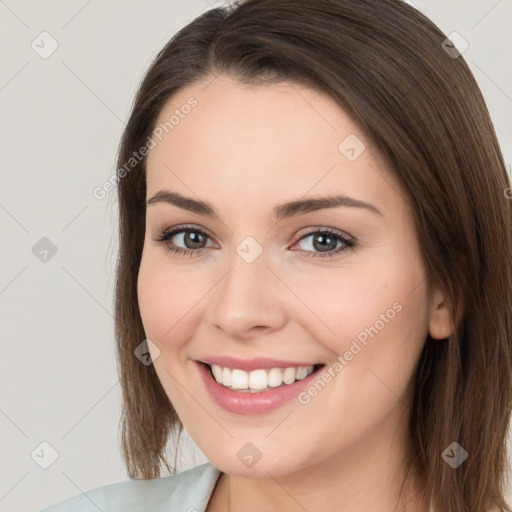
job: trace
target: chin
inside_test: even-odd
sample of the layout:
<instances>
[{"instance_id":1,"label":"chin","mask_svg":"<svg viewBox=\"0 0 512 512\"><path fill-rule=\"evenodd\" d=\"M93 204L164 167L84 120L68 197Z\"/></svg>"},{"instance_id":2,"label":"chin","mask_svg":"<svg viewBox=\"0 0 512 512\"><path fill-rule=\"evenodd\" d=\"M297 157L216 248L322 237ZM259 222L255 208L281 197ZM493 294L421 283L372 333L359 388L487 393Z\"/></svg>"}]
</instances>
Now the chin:
<instances>
[{"instance_id":1,"label":"chin","mask_svg":"<svg viewBox=\"0 0 512 512\"><path fill-rule=\"evenodd\" d=\"M245 450L238 457L239 450L231 456L226 453L215 455L207 458L213 465L224 473L254 478L259 478L280 477L306 468L309 464L301 460L294 460L285 452L281 450L277 458L275 454L265 457L264 452L259 459L257 453L253 448L245 447ZM251 461L249 453L253 450L253 458Z\"/></svg>"}]
</instances>

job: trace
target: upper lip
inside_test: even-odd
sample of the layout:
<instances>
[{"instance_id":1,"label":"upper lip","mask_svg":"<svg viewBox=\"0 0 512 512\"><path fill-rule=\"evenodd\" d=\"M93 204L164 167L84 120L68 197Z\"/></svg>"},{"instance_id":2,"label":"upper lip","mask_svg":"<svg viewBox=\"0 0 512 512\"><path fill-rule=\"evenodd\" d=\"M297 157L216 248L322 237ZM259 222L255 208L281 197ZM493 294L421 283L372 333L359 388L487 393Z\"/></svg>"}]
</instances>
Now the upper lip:
<instances>
[{"instance_id":1,"label":"upper lip","mask_svg":"<svg viewBox=\"0 0 512 512\"><path fill-rule=\"evenodd\" d=\"M201 359L198 361L209 365L216 365L233 369L240 369L246 371L250 371L260 369L283 368L315 365L320 363L308 362L302 362L282 360L271 358L261 358L241 359L229 356L210 356Z\"/></svg>"}]
</instances>

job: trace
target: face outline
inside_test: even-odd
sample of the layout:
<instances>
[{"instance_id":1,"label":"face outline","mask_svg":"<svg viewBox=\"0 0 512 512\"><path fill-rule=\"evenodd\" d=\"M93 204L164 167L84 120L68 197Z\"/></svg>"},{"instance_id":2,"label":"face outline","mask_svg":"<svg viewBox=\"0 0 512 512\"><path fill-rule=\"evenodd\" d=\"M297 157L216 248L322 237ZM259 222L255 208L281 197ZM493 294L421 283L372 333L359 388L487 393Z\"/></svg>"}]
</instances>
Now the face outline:
<instances>
[{"instance_id":1,"label":"face outline","mask_svg":"<svg viewBox=\"0 0 512 512\"><path fill-rule=\"evenodd\" d=\"M145 332L159 352L153 350L155 371L186 429L209 460L224 472L247 476L279 476L321 467L331 469L361 460L361 454L390 452L397 428L404 421L413 373L427 334L440 338L450 335L447 309L438 290L430 300L410 209L382 158L354 123L332 99L306 87L286 82L250 87L222 75L181 89L163 108L157 125L164 123L192 97L198 102L150 151L147 162L147 200L163 189L212 204L219 216L206 217L161 201L147 206L145 241L138 279L138 299ZM198 361L217 355L248 359L260 357L325 364L313 377L327 384L315 394L311 390L267 413L246 415L226 411L212 400L200 376ZM271 213L276 205L299 199L341 194L372 204L383 214L348 206L313 211L276 222ZM165 243L155 241L167 229L185 225L208 234L206 248L191 256L171 253ZM356 243L331 257L322 258L313 235L326 228ZM263 252L250 264L237 250L251 236ZM250 452L259 460L253 465L245 464L242 455ZM174 244L185 249L183 231L173 237ZM328 382L321 377L327 372L332 376ZM366 344L360 340L366 331Z\"/></svg>"}]
</instances>

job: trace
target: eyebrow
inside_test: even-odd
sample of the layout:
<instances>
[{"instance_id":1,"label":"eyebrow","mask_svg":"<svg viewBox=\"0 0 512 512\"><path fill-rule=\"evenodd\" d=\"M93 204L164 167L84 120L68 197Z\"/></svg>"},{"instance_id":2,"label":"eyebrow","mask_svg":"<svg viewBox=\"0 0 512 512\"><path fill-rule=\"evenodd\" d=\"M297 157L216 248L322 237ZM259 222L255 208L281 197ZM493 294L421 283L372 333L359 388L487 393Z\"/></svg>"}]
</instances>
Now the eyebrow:
<instances>
[{"instance_id":1,"label":"eyebrow","mask_svg":"<svg viewBox=\"0 0 512 512\"><path fill-rule=\"evenodd\" d=\"M380 210L372 204L353 198L343 195L330 196L298 200L284 203L273 208L273 215L274 219L279 220L296 216L323 209L339 207L352 207L365 209L384 218L384 216ZM203 216L213 217L217 217L215 210L209 203L183 196L176 192L161 190L148 200L146 204L150 205L158 203L167 203Z\"/></svg>"}]
</instances>

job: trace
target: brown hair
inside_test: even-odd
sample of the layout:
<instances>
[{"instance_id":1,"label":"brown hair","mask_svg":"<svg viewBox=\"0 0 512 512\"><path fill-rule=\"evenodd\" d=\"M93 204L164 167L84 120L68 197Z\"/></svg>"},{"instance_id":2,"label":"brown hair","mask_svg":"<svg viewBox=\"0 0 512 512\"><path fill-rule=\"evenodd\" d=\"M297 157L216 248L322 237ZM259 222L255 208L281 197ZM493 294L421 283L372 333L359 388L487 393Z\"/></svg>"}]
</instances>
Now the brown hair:
<instances>
[{"instance_id":1,"label":"brown hair","mask_svg":"<svg viewBox=\"0 0 512 512\"><path fill-rule=\"evenodd\" d=\"M121 143L118 158L120 249L116 279L116 333L119 369L124 399L121 434L123 455L131 478L157 478L163 465L173 472L164 455L171 433L181 430L180 422L162 387L152 365L142 365L133 352L145 337L137 301L137 277L143 248L145 224L145 157L128 172L120 170L147 140L165 103L181 88L219 73L225 73L247 84L287 80L312 87L332 97L348 113L386 158L412 209L429 286L441 286L452 309L454 334L444 341L427 338L415 373L412 404L407 433L408 468L415 468L422 477L425 492L437 512L509 510L503 496L507 464L506 440L511 409L512 275L512 206L504 191L511 185L490 117L479 88L463 57L454 58L441 46L446 37L428 18L400 0L247 0L207 11L176 34L159 53L141 83ZM454 440L468 452L468 459L455 470L442 459L442 453Z\"/></svg>"}]
</instances>

